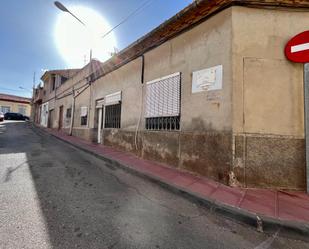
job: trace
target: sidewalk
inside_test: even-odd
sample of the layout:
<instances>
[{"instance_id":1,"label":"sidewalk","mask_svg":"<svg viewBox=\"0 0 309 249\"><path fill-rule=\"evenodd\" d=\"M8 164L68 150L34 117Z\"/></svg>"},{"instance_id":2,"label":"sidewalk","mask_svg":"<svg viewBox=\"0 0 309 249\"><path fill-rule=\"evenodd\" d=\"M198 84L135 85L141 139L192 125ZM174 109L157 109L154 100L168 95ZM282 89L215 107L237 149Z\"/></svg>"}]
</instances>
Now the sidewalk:
<instances>
[{"instance_id":1,"label":"sidewalk","mask_svg":"<svg viewBox=\"0 0 309 249\"><path fill-rule=\"evenodd\" d=\"M43 129L50 134L72 145L125 169L156 181L173 190L180 191L190 197L202 202L212 210L217 212L237 219L243 222L256 226L256 217L257 215L263 220L264 230L274 230L280 227L281 231L285 229L291 231L304 235L309 236L309 195L302 192L293 192L258 189L252 189L232 188L206 178L199 177L150 161L139 158L132 154L114 149L114 148L96 144L49 129Z\"/></svg>"}]
</instances>

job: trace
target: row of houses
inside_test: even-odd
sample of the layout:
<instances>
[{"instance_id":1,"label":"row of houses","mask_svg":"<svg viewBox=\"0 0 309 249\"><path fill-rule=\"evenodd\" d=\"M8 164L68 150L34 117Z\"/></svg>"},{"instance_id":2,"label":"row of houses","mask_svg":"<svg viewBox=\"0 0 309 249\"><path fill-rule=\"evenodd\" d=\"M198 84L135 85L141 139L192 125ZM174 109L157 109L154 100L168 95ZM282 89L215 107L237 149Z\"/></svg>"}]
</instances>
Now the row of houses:
<instances>
[{"instance_id":1,"label":"row of houses","mask_svg":"<svg viewBox=\"0 0 309 249\"><path fill-rule=\"evenodd\" d=\"M309 22L309 2L298 0L261 0L257 1L245 0L240 1L230 0L198 0L158 27L120 52L104 63L94 60L81 69L46 71L42 77L43 85L34 89L33 104L33 120L42 126L60 130L71 135L133 153L145 159L153 160L234 186L304 190L306 186L305 144L304 135L303 68L301 64L289 62L284 55L284 46L292 36L307 29Z\"/></svg>"}]
</instances>

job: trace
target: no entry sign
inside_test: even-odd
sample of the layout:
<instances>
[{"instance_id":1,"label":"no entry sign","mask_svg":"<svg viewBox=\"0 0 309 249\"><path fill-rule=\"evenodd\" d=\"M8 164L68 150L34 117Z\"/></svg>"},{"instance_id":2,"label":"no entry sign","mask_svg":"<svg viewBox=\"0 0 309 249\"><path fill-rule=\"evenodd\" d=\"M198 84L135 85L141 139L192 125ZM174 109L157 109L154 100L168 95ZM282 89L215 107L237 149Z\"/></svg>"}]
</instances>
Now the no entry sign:
<instances>
[{"instance_id":1,"label":"no entry sign","mask_svg":"<svg viewBox=\"0 0 309 249\"><path fill-rule=\"evenodd\" d=\"M297 35L290 40L287 44L285 48L285 54L288 59L294 62L301 63L308 63L309 61L309 30L308 30Z\"/></svg>"},{"instance_id":2,"label":"no entry sign","mask_svg":"<svg viewBox=\"0 0 309 249\"><path fill-rule=\"evenodd\" d=\"M306 175L307 189L307 193L309 193L309 30L297 35L290 40L287 44L285 48L285 54L287 58L291 61L299 63L304 63L304 108L305 127L306 161Z\"/></svg>"}]
</instances>

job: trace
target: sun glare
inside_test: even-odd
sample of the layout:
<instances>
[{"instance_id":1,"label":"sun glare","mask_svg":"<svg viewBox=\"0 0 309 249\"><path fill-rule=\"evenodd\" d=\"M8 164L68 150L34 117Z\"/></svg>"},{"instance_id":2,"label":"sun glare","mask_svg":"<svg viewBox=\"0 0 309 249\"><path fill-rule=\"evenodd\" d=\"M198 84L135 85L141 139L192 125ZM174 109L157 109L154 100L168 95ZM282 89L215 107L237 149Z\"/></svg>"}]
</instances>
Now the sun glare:
<instances>
[{"instance_id":1,"label":"sun glare","mask_svg":"<svg viewBox=\"0 0 309 249\"><path fill-rule=\"evenodd\" d=\"M68 67L81 67L89 62L90 54L90 50L92 50L92 57L103 61L107 60L112 52L114 52L114 48L117 47L115 36L113 32L103 38L101 37L111 29L111 28L107 21L96 11L87 7L81 6L73 6L68 8L70 11L85 23L86 27L80 23L72 16L68 13L64 12L60 12L55 26L55 34L54 32L56 46L60 54L66 62Z\"/></svg>"}]
</instances>

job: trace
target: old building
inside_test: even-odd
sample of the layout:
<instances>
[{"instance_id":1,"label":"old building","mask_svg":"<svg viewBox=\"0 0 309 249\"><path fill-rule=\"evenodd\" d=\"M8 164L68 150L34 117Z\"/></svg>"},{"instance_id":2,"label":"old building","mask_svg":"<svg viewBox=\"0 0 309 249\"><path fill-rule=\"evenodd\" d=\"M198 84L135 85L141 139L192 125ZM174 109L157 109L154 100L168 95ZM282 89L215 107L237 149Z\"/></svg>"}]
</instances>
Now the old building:
<instances>
[{"instance_id":1,"label":"old building","mask_svg":"<svg viewBox=\"0 0 309 249\"><path fill-rule=\"evenodd\" d=\"M31 112L31 98L27 98L13 95L4 94L0 94L0 112L4 113L11 112L19 113L29 117Z\"/></svg>"},{"instance_id":2,"label":"old building","mask_svg":"<svg viewBox=\"0 0 309 249\"><path fill-rule=\"evenodd\" d=\"M256 187L305 190L306 183L304 129L303 78L303 66L286 60L284 53L285 44L294 35L307 29L309 17L309 2L298 0L294 1L282 0L252 1L218 0L210 1L200 0L193 3L176 15L131 45L103 64L93 61L67 80L54 91L50 91L50 78L55 72L47 72L43 75L44 91L49 91L48 96L43 97L41 107L48 113L49 127L61 129L73 135L131 152L141 157L161 162L177 168L209 177L226 184ZM47 127L47 121L41 120L41 124Z\"/></svg>"},{"instance_id":3,"label":"old building","mask_svg":"<svg viewBox=\"0 0 309 249\"><path fill-rule=\"evenodd\" d=\"M65 70L53 70L45 72L41 78L44 83L42 87L40 83L40 85L34 89L33 94L33 120L44 127L54 128L56 124L55 103L58 101L57 94L58 91L63 91L63 85L73 76L80 71L77 69L69 69ZM66 84L66 89L69 84Z\"/></svg>"}]
</instances>

